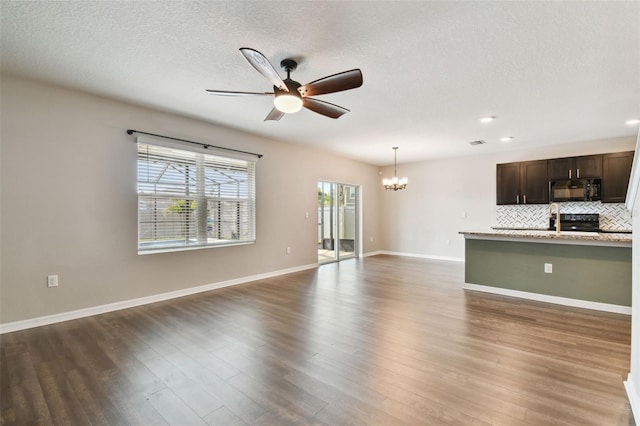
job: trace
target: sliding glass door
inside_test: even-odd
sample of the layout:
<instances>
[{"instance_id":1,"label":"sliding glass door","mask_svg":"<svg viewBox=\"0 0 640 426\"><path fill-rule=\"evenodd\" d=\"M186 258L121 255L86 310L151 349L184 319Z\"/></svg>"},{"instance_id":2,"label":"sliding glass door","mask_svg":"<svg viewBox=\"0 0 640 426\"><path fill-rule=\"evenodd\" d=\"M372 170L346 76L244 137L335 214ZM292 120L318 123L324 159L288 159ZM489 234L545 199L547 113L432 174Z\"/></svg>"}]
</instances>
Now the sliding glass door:
<instances>
[{"instance_id":1,"label":"sliding glass door","mask_svg":"<svg viewBox=\"0 0 640 426\"><path fill-rule=\"evenodd\" d=\"M354 257L357 253L358 231L358 186L320 181L318 187L318 263L332 262Z\"/></svg>"}]
</instances>

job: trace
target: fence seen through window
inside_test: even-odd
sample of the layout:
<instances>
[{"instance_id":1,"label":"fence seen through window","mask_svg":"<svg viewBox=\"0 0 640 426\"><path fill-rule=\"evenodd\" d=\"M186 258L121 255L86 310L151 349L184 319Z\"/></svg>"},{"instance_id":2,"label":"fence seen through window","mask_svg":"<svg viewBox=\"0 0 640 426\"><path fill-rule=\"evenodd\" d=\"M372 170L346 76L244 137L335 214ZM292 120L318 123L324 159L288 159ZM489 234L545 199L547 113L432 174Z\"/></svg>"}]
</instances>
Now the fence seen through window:
<instances>
[{"instance_id":1,"label":"fence seen through window","mask_svg":"<svg viewBox=\"0 0 640 426\"><path fill-rule=\"evenodd\" d=\"M139 142L137 166L138 210L138 250L142 253L146 252L174 250L255 242L255 162L195 151L185 150Z\"/></svg>"}]
</instances>

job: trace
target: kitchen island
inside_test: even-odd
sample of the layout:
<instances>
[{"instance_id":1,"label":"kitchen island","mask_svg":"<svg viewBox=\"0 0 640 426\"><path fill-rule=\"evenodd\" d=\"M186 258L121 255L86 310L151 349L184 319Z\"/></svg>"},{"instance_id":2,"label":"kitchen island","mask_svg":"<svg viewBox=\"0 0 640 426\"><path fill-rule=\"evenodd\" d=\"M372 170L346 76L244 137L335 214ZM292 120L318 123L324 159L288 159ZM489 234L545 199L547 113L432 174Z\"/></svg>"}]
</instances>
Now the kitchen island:
<instances>
[{"instance_id":1,"label":"kitchen island","mask_svg":"<svg viewBox=\"0 0 640 426\"><path fill-rule=\"evenodd\" d=\"M579 307L631 314L631 233L563 232L558 235L555 231L490 229L485 231L467 231L459 232L465 236L465 289L487 292Z\"/></svg>"}]
</instances>

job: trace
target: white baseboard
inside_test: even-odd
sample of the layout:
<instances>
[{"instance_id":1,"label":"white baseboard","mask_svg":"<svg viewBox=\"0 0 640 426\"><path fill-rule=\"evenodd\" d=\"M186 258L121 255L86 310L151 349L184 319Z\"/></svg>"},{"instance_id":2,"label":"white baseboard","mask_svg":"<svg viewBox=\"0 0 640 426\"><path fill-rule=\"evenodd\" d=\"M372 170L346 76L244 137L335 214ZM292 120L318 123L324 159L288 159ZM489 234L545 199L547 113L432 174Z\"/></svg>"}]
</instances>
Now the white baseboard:
<instances>
[{"instance_id":1,"label":"white baseboard","mask_svg":"<svg viewBox=\"0 0 640 426\"><path fill-rule=\"evenodd\" d=\"M521 291L489 286L469 283L464 283L463 289L468 290L477 291L508 296L549 303L557 304L566 306L582 308L622 314L631 315L632 311L631 307L590 301L581 300L528 292Z\"/></svg>"},{"instance_id":2,"label":"white baseboard","mask_svg":"<svg viewBox=\"0 0 640 426\"><path fill-rule=\"evenodd\" d=\"M366 257L378 255L383 254L383 252L379 250L377 251L369 252L362 254L362 257Z\"/></svg>"},{"instance_id":3,"label":"white baseboard","mask_svg":"<svg viewBox=\"0 0 640 426\"><path fill-rule=\"evenodd\" d=\"M443 256L429 255L409 253L390 251L380 251L375 253L380 254L401 256L421 258L435 260L442 260L447 261L460 262L464 263L464 258L462 258Z\"/></svg>"},{"instance_id":4,"label":"white baseboard","mask_svg":"<svg viewBox=\"0 0 640 426\"><path fill-rule=\"evenodd\" d=\"M100 314L158 302L226 287L301 271L319 267L317 263L307 265L245 277L199 286L128 300L102 305L56 314L8 323L0 324L0 334L22 330Z\"/></svg>"},{"instance_id":5,"label":"white baseboard","mask_svg":"<svg viewBox=\"0 0 640 426\"><path fill-rule=\"evenodd\" d=\"M638 386L636 386L631 373L629 373L627 380L624 384L632 410L634 417L636 421L640 420L640 394L637 393Z\"/></svg>"}]
</instances>

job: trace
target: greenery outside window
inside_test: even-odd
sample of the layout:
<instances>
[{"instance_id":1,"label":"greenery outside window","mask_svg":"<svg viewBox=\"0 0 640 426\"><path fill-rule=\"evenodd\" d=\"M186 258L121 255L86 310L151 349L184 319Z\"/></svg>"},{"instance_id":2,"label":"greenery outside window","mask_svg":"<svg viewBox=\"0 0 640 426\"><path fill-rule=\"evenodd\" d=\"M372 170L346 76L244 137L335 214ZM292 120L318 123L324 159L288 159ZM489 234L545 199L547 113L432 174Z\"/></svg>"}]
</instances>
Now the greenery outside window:
<instances>
[{"instance_id":1,"label":"greenery outside window","mask_svg":"<svg viewBox=\"0 0 640 426\"><path fill-rule=\"evenodd\" d=\"M255 243L255 158L235 158L222 150L186 147L179 144L140 136L137 140L138 250L141 254L242 244Z\"/></svg>"}]
</instances>

